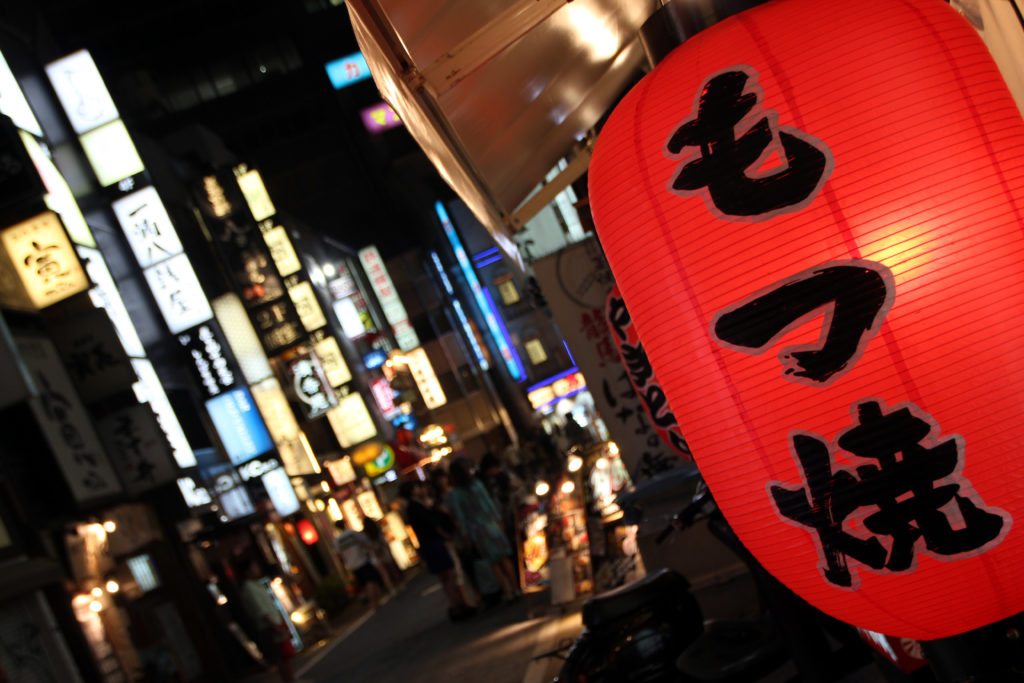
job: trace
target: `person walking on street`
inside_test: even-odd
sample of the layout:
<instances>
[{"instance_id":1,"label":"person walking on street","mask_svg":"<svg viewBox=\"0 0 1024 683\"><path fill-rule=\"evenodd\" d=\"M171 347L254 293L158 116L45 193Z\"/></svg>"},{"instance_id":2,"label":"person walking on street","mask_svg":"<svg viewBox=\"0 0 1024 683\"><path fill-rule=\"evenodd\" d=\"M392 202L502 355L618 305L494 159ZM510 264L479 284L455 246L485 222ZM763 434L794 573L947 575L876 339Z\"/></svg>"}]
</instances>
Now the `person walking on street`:
<instances>
[{"instance_id":1,"label":"person walking on street","mask_svg":"<svg viewBox=\"0 0 1024 683\"><path fill-rule=\"evenodd\" d=\"M413 530L419 543L419 554L430 572L439 578L449 603L449 616L453 621L462 620L476 611L468 605L457 578L454 561L448 549L445 516L431 505L425 484L411 479L401 485L399 494L406 502L404 514L406 521Z\"/></svg>"},{"instance_id":2,"label":"person walking on street","mask_svg":"<svg viewBox=\"0 0 1024 683\"><path fill-rule=\"evenodd\" d=\"M399 574L387 544L387 540L379 523L374 519L367 517L364 521L363 533L369 541L371 546L370 551L371 561L377 570L383 581L384 587L388 593L393 595L396 590L396 585L399 580Z\"/></svg>"},{"instance_id":3,"label":"person walking on street","mask_svg":"<svg viewBox=\"0 0 1024 683\"><path fill-rule=\"evenodd\" d=\"M478 554L489 562L507 600L511 600L520 596L516 572L511 559L512 549L504 531L502 517L495 503L482 483L473 476L469 461L464 458L459 458L450 463L449 474L453 487L447 497L447 504L461 533L475 548Z\"/></svg>"},{"instance_id":4,"label":"person walking on street","mask_svg":"<svg viewBox=\"0 0 1024 683\"><path fill-rule=\"evenodd\" d=\"M290 634L280 610L268 591L259 563L255 559L249 558L242 561L237 568L237 576L242 579L240 590L243 608L258 629L256 640L259 649L268 665L275 667L283 683L293 683L295 679L291 661L295 653Z\"/></svg>"},{"instance_id":5,"label":"person walking on street","mask_svg":"<svg viewBox=\"0 0 1024 683\"><path fill-rule=\"evenodd\" d=\"M340 554L345 567L354 574L368 601L371 611L375 611L379 605L383 580L372 560L372 543L365 534L348 528L343 521L339 521L334 524L342 532L336 541L337 548Z\"/></svg>"}]
</instances>

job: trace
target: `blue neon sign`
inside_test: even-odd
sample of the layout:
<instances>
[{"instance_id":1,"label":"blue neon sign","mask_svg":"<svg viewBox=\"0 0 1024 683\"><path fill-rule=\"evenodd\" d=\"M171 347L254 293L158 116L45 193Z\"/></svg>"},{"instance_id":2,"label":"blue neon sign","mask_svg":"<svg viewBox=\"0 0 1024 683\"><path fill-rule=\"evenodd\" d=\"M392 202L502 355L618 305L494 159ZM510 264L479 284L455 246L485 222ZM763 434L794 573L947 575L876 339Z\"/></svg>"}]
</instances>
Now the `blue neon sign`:
<instances>
[{"instance_id":1,"label":"blue neon sign","mask_svg":"<svg viewBox=\"0 0 1024 683\"><path fill-rule=\"evenodd\" d=\"M238 465L273 449L274 445L247 389L239 388L227 392L206 402L207 411L232 463Z\"/></svg>"},{"instance_id":2,"label":"blue neon sign","mask_svg":"<svg viewBox=\"0 0 1024 683\"><path fill-rule=\"evenodd\" d=\"M526 379L525 371L521 360L513 347L512 343L489 294L482 286L473 268L469 258L442 203L436 200L435 210L442 223L446 235L452 247L461 270L469 285L475 301L482 314L487 327L511 376L518 382Z\"/></svg>"},{"instance_id":3,"label":"blue neon sign","mask_svg":"<svg viewBox=\"0 0 1024 683\"><path fill-rule=\"evenodd\" d=\"M485 371L489 369L489 365L480 346L475 333L460 302L456 297L451 283L437 253L432 251L430 255L447 293L451 296L453 308L457 316L479 365Z\"/></svg>"},{"instance_id":4,"label":"blue neon sign","mask_svg":"<svg viewBox=\"0 0 1024 683\"><path fill-rule=\"evenodd\" d=\"M365 58L361 52L354 53L327 63L325 69L332 85L336 91L372 77L371 72Z\"/></svg>"}]
</instances>

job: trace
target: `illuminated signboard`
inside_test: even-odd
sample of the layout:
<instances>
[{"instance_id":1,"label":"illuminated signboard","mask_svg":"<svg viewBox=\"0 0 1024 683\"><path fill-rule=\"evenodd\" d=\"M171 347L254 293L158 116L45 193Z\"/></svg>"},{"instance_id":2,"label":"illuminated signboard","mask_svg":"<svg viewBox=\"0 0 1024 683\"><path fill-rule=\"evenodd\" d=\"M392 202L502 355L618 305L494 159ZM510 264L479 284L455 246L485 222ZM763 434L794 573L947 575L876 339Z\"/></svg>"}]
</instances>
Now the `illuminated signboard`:
<instances>
[{"instance_id":1,"label":"illuminated signboard","mask_svg":"<svg viewBox=\"0 0 1024 683\"><path fill-rule=\"evenodd\" d=\"M427 408L432 409L442 406L448 401L427 355L423 348L417 348L405 354L405 360Z\"/></svg>"},{"instance_id":2,"label":"illuminated signboard","mask_svg":"<svg viewBox=\"0 0 1024 683\"><path fill-rule=\"evenodd\" d=\"M325 326L327 322L310 283L305 280L289 287L288 292L303 326L307 331L311 332Z\"/></svg>"},{"instance_id":3,"label":"illuminated signboard","mask_svg":"<svg viewBox=\"0 0 1024 683\"><path fill-rule=\"evenodd\" d=\"M19 135L39 176L42 180L46 190L44 200L47 206L59 214L72 241L77 245L95 247L96 243L89 227L65 178L54 164L51 158L36 139L28 133L21 131ZM0 91L0 106L2 106L3 95Z\"/></svg>"},{"instance_id":4,"label":"illuminated signboard","mask_svg":"<svg viewBox=\"0 0 1024 683\"><path fill-rule=\"evenodd\" d=\"M236 377L225 354L227 344L220 332L212 323L204 323L195 328L178 334L178 340L192 362L190 367L208 399L217 396L236 385Z\"/></svg>"},{"instance_id":5,"label":"illuminated signboard","mask_svg":"<svg viewBox=\"0 0 1024 683\"><path fill-rule=\"evenodd\" d=\"M268 194L261 176L257 170L253 169L241 173L236 176L238 184L255 220L261 221L275 214L276 210Z\"/></svg>"},{"instance_id":6,"label":"illuminated signboard","mask_svg":"<svg viewBox=\"0 0 1024 683\"><path fill-rule=\"evenodd\" d=\"M213 310L231 350L247 382L255 384L272 376L272 371L259 338L239 297L232 292L215 298L211 303Z\"/></svg>"},{"instance_id":7,"label":"illuminated signboard","mask_svg":"<svg viewBox=\"0 0 1024 683\"><path fill-rule=\"evenodd\" d=\"M376 495L372 489L368 489L357 494L356 499L361 510L364 516L376 520L382 519L384 515Z\"/></svg>"},{"instance_id":8,"label":"illuminated signboard","mask_svg":"<svg viewBox=\"0 0 1024 683\"><path fill-rule=\"evenodd\" d=\"M314 343L314 350L320 361L329 382L331 386L337 388L351 381L352 375L336 339L332 336L320 331L310 336Z\"/></svg>"},{"instance_id":9,"label":"illuminated signboard","mask_svg":"<svg viewBox=\"0 0 1024 683\"><path fill-rule=\"evenodd\" d=\"M282 277L287 277L301 270L302 264L296 253L286 228L280 225L274 225L272 221L265 221L260 225L264 239L272 258Z\"/></svg>"},{"instance_id":10,"label":"illuminated signboard","mask_svg":"<svg viewBox=\"0 0 1024 683\"><path fill-rule=\"evenodd\" d=\"M214 502L210 492L207 488L200 485L191 477L182 477L177 479L178 486L186 505L190 508L197 508L210 505Z\"/></svg>"},{"instance_id":11,"label":"illuminated signboard","mask_svg":"<svg viewBox=\"0 0 1024 683\"><path fill-rule=\"evenodd\" d=\"M451 298L453 308L480 368L485 371L489 369L489 364L477 338L476 332L471 325L461 303L455 296L455 292L445 269L437 253L432 251L430 255L441 280L445 290Z\"/></svg>"},{"instance_id":12,"label":"illuminated signboard","mask_svg":"<svg viewBox=\"0 0 1024 683\"><path fill-rule=\"evenodd\" d=\"M339 400L338 405L327 412L327 417L333 431L340 445L345 449L377 436L377 428L360 393L353 392Z\"/></svg>"},{"instance_id":13,"label":"illuminated signboard","mask_svg":"<svg viewBox=\"0 0 1024 683\"><path fill-rule=\"evenodd\" d=\"M337 486L343 486L356 480L357 476L350 457L346 456L338 460L330 461L325 464L329 473Z\"/></svg>"},{"instance_id":14,"label":"illuminated signboard","mask_svg":"<svg viewBox=\"0 0 1024 683\"><path fill-rule=\"evenodd\" d=\"M496 345L510 375L517 381L523 381L526 377L522 362L512 345L504 326L488 293L482 286L472 266L469 258L443 204L439 200L435 204L435 209L464 276L468 284L490 334Z\"/></svg>"},{"instance_id":15,"label":"illuminated signboard","mask_svg":"<svg viewBox=\"0 0 1024 683\"><path fill-rule=\"evenodd\" d=\"M527 397L534 409L541 409L563 398L567 398L587 389L585 377L575 367L554 377L529 387L527 391Z\"/></svg>"},{"instance_id":16,"label":"illuminated signboard","mask_svg":"<svg viewBox=\"0 0 1024 683\"><path fill-rule=\"evenodd\" d=\"M89 288L90 284L87 276L57 214L49 211L5 229L0 236L0 242L25 295L33 308L42 309Z\"/></svg>"},{"instance_id":17,"label":"illuminated signboard","mask_svg":"<svg viewBox=\"0 0 1024 683\"><path fill-rule=\"evenodd\" d=\"M195 466L197 461L174 411L167 397L151 362L145 359L132 359L132 365L140 381L133 386L137 400L141 403L148 403L155 414L159 425L171 446L174 458L179 467L184 468Z\"/></svg>"},{"instance_id":18,"label":"illuminated signboard","mask_svg":"<svg viewBox=\"0 0 1024 683\"><path fill-rule=\"evenodd\" d=\"M399 297L382 258L376 247L372 246L363 249L358 252L359 259L369 279L372 288L379 301L387 321L391 326L399 347L404 350L409 350L419 346L419 340L408 319L408 315Z\"/></svg>"},{"instance_id":19,"label":"illuminated signboard","mask_svg":"<svg viewBox=\"0 0 1024 683\"><path fill-rule=\"evenodd\" d=\"M187 256L183 253L144 270L144 275L170 331L176 334L208 320L213 317L213 312Z\"/></svg>"},{"instance_id":20,"label":"illuminated signboard","mask_svg":"<svg viewBox=\"0 0 1024 683\"><path fill-rule=\"evenodd\" d=\"M117 119L119 114L98 70L90 54L85 50L80 50L50 64L46 67L47 74L75 132L80 134Z\"/></svg>"},{"instance_id":21,"label":"illuminated signboard","mask_svg":"<svg viewBox=\"0 0 1024 683\"><path fill-rule=\"evenodd\" d=\"M300 510L300 503L288 476L284 469L279 467L262 476L261 480L277 513L282 516L288 516Z\"/></svg>"},{"instance_id":22,"label":"illuminated signboard","mask_svg":"<svg viewBox=\"0 0 1024 683\"><path fill-rule=\"evenodd\" d=\"M123 122L118 119L80 136L81 145L101 185L107 187L144 171L145 167Z\"/></svg>"},{"instance_id":23,"label":"illuminated signboard","mask_svg":"<svg viewBox=\"0 0 1024 683\"><path fill-rule=\"evenodd\" d=\"M360 51L326 63L325 69L334 89L339 90L364 80L371 78L371 73L365 58Z\"/></svg>"},{"instance_id":24,"label":"illuminated signboard","mask_svg":"<svg viewBox=\"0 0 1024 683\"><path fill-rule=\"evenodd\" d=\"M113 210L134 254L140 266L144 268L181 253L183 248L166 209L154 187L149 186L112 202Z\"/></svg>"},{"instance_id":25,"label":"illuminated signboard","mask_svg":"<svg viewBox=\"0 0 1024 683\"><path fill-rule=\"evenodd\" d=\"M357 339L365 335L367 331L363 323L358 307L351 297L338 300L333 304L333 308L345 334L350 339Z\"/></svg>"},{"instance_id":26,"label":"illuminated signboard","mask_svg":"<svg viewBox=\"0 0 1024 683\"><path fill-rule=\"evenodd\" d=\"M117 287L100 252L96 249L79 245L76 249L89 277L95 285L90 291L90 298L96 307L105 309L114 325L116 332L127 355L134 357L145 357L145 350Z\"/></svg>"},{"instance_id":27,"label":"illuminated signboard","mask_svg":"<svg viewBox=\"0 0 1024 683\"><path fill-rule=\"evenodd\" d=\"M304 444L301 430L286 396L278 380L273 376L251 386L252 395L276 446L287 473L292 476L315 473L317 470Z\"/></svg>"},{"instance_id":28,"label":"illuminated signboard","mask_svg":"<svg viewBox=\"0 0 1024 683\"><path fill-rule=\"evenodd\" d=\"M310 419L321 415L333 406L337 405L337 400L330 386L321 364L315 353L296 353L287 362L288 373L291 378L291 386L295 395L302 404L305 417Z\"/></svg>"},{"instance_id":29,"label":"illuminated signboard","mask_svg":"<svg viewBox=\"0 0 1024 683\"><path fill-rule=\"evenodd\" d=\"M5 58L0 53L0 112L10 117L15 125L19 128L41 137L43 133L21 89Z\"/></svg>"},{"instance_id":30,"label":"illuminated signboard","mask_svg":"<svg viewBox=\"0 0 1024 683\"><path fill-rule=\"evenodd\" d=\"M360 115L363 123L366 130L372 134L377 134L403 125L401 120L391 107L385 102L381 102L377 104L361 110Z\"/></svg>"},{"instance_id":31,"label":"illuminated signboard","mask_svg":"<svg viewBox=\"0 0 1024 683\"><path fill-rule=\"evenodd\" d=\"M374 369L382 366L387 360L387 355L383 350L375 349L365 355L363 361L364 366L368 369Z\"/></svg>"},{"instance_id":32,"label":"illuminated signboard","mask_svg":"<svg viewBox=\"0 0 1024 683\"><path fill-rule=\"evenodd\" d=\"M294 343L303 337L303 332L301 323L293 307L283 300L277 300L254 310L253 319L263 344L268 352L274 353Z\"/></svg>"},{"instance_id":33,"label":"illuminated signboard","mask_svg":"<svg viewBox=\"0 0 1024 683\"><path fill-rule=\"evenodd\" d=\"M379 378L370 384L371 391L378 406L386 417L395 410L394 395L394 391L389 381L385 378Z\"/></svg>"},{"instance_id":34,"label":"illuminated signboard","mask_svg":"<svg viewBox=\"0 0 1024 683\"><path fill-rule=\"evenodd\" d=\"M205 402L207 411L232 463L238 464L263 454L273 449L273 443L247 389L238 388Z\"/></svg>"}]
</instances>

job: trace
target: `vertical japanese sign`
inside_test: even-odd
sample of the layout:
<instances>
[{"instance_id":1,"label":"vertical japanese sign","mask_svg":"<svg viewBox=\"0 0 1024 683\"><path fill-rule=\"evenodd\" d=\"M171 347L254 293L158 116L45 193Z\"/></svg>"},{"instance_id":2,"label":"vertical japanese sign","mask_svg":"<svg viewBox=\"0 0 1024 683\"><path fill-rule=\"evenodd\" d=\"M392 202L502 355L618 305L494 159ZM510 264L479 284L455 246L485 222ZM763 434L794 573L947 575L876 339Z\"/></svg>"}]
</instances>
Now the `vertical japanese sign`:
<instances>
[{"instance_id":1,"label":"vertical japanese sign","mask_svg":"<svg viewBox=\"0 0 1024 683\"><path fill-rule=\"evenodd\" d=\"M551 310L586 381L598 411L619 448L622 460L635 483L680 465L681 460L660 438L631 382L627 368L621 363L616 346L605 319L605 304L615 282L596 240L589 238L533 262L535 274Z\"/></svg>"},{"instance_id":2,"label":"vertical japanese sign","mask_svg":"<svg viewBox=\"0 0 1024 683\"><path fill-rule=\"evenodd\" d=\"M168 442L152 410L145 404L136 404L118 410L98 420L96 426L101 440L106 447L129 495L136 495L173 480L176 474Z\"/></svg>"},{"instance_id":3,"label":"vertical japanese sign","mask_svg":"<svg viewBox=\"0 0 1024 683\"><path fill-rule=\"evenodd\" d=\"M33 218L4 229L0 235L0 243L18 281L10 288L24 293L33 308L42 309L89 288L89 280L66 233L60 220L56 214L48 211Z\"/></svg>"},{"instance_id":4,"label":"vertical japanese sign","mask_svg":"<svg viewBox=\"0 0 1024 683\"><path fill-rule=\"evenodd\" d=\"M101 498L120 492L122 488L92 425L92 421L81 402L53 344L45 338L33 336L17 336L16 341L20 353L30 372L39 395L31 399L30 406L54 455L75 500L81 503Z\"/></svg>"},{"instance_id":5,"label":"vertical japanese sign","mask_svg":"<svg viewBox=\"0 0 1024 683\"><path fill-rule=\"evenodd\" d=\"M372 288L383 310L386 319L391 326L399 347L403 350L409 350L419 346L419 339L409 320L408 315L391 279L380 253L375 246L370 246L359 251L358 256Z\"/></svg>"},{"instance_id":6,"label":"vertical japanese sign","mask_svg":"<svg viewBox=\"0 0 1024 683\"><path fill-rule=\"evenodd\" d=\"M1024 555L1024 539L1016 525L1024 511L1024 477L1015 467L1015 445L1024 435L1019 398L1024 385L1016 310L1024 305L1024 276L1019 266L1024 243L1024 176L1011 170L1024 163L1024 122L984 44L960 15L939 2L866 0L853 7L802 0L781 0L752 9L697 35L675 51L625 97L602 130L590 168L590 198L598 231L642 344L716 501L745 546L774 575L808 602L840 619L874 632L922 640L948 637L1008 618L1024 609L1024 592L1013 569Z\"/></svg>"}]
</instances>

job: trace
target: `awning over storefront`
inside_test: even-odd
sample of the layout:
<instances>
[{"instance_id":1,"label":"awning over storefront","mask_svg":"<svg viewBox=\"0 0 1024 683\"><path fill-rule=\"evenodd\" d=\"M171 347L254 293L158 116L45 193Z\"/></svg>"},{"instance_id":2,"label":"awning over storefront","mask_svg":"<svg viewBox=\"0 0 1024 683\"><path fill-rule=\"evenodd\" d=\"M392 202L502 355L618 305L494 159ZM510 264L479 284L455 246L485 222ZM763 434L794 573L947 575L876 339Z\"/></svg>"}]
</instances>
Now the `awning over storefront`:
<instances>
[{"instance_id":1,"label":"awning over storefront","mask_svg":"<svg viewBox=\"0 0 1024 683\"><path fill-rule=\"evenodd\" d=\"M356 36L379 89L445 179L509 253L517 254L508 238L534 208L520 206L561 158L571 156L576 177L585 170L590 154L579 141L616 100L643 59L643 52L635 38L641 25L661 3L656 0L351 0L347 2Z\"/></svg>"}]
</instances>

